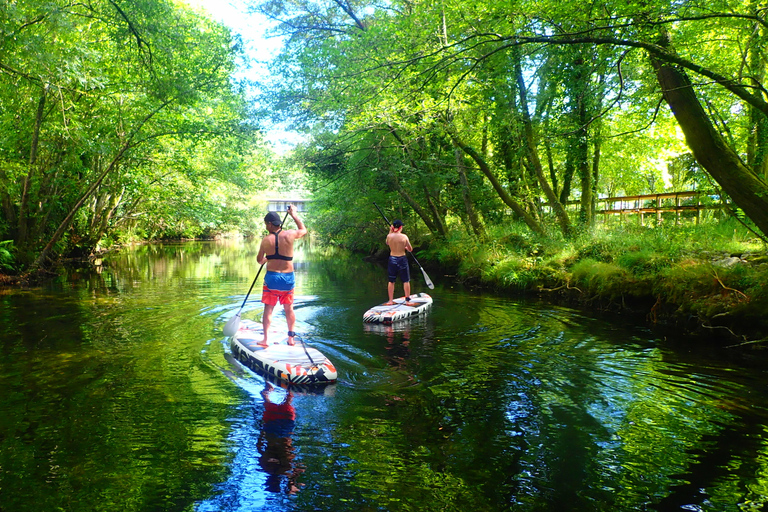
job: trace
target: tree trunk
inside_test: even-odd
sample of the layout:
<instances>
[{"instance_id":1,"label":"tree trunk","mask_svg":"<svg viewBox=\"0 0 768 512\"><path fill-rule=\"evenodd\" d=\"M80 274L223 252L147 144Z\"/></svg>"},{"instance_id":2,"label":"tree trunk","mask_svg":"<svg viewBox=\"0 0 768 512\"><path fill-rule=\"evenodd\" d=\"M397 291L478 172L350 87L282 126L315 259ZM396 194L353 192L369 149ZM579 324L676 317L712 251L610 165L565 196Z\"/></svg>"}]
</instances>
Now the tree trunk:
<instances>
[{"instance_id":1,"label":"tree trunk","mask_svg":"<svg viewBox=\"0 0 768 512\"><path fill-rule=\"evenodd\" d=\"M435 225L437 226L438 233L443 237L447 236L447 232L441 211L441 210L435 202L426 185L423 185L423 188L426 202L432 212Z\"/></svg>"},{"instance_id":2,"label":"tree trunk","mask_svg":"<svg viewBox=\"0 0 768 512\"><path fill-rule=\"evenodd\" d=\"M571 192L571 188L574 172L575 174L574 157L574 151L570 148L566 155L566 160L564 164L564 171L562 179L562 187L560 190L559 199L562 204L566 204L569 199Z\"/></svg>"},{"instance_id":3,"label":"tree trunk","mask_svg":"<svg viewBox=\"0 0 768 512\"><path fill-rule=\"evenodd\" d=\"M571 229L570 221L564 207L555 194L546 177L537 152L534 132L528 107L527 96L527 92L518 55L515 55L515 71L519 94L521 102L520 109L523 117L524 133L524 141L527 157L535 174L538 178L539 184L547 200L551 205L562 231L564 235L569 236Z\"/></svg>"},{"instance_id":4,"label":"tree trunk","mask_svg":"<svg viewBox=\"0 0 768 512\"><path fill-rule=\"evenodd\" d=\"M456 160L456 167L459 175L463 200L467 217L475 235L481 238L485 237L484 229L475 211L470 194L468 181L466 175L466 167L464 163L463 153L460 148L456 148L454 152Z\"/></svg>"},{"instance_id":5,"label":"tree trunk","mask_svg":"<svg viewBox=\"0 0 768 512\"><path fill-rule=\"evenodd\" d=\"M434 234L441 234L438 226L423 208L410 195L402 186L395 176L394 178L394 184L396 190L422 220L430 231Z\"/></svg>"},{"instance_id":6,"label":"tree trunk","mask_svg":"<svg viewBox=\"0 0 768 512\"><path fill-rule=\"evenodd\" d=\"M418 202L413 199L399 182L394 172L392 175L394 179L396 189L399 193L413 209L425 223L432 233L445 237L447 234L444 224L439 212L433 203L426 187L424 187L425 191L425 196L428 204L434 215L432 219L421 207ZM406 154L413 169L420 169L420 167L414 158L409 147L400 136L398 131L390 125L387 125L389 132L397 141L401 146Z\"/></svg>"},{"instance_id":7,"label":"tree trunk","mask_svg":"<svg viewBox=\"0 0 768 512\"><path fill-rule=\"evenodd\" d=\"M595 123L595 130L593 134L592 174L591 213L592 225L595 222L596 210L599 186L599 176L602 139L602 121L598 119Z\"/></svg>"},{"instance_id":8,"label":"tree trunk","mask_svg":"<svg viewBox=\"0 0 768 512\"><path fill-rule=\"evenodd\" d=\"M768 236L768 183L746 166L714 127L698 99L690 81L684 71L674 65L660 61L651 54L651 62L654 68L665 99L678 122L697 161L723 189L763 234Z\"/></svg>"},{"instance_id":9,"label":"tree trunk","mask_svg":"<svg viewBox=\"0 0 768 512\"><path fill-rule=\"evenodd\" d=\"M100 185L107 175L117 168L119 163L128 149L132 147L134 138L141 128L147 124L149 120L175 100L175 98L171 98L164 101L135 125L130 133L126 138L109 164L106 168L80 197L70 210L39 255L34 263L33 268L41 268L47 261L49 255L53 248L62 237L73 221L76 214L82 206L91 196Z\"/></svg>"},{"instance_id":10,"label":"tree trunk","mask_svg":"<svg viewBox=\"0 0 768 512\"><path fill-rule=\"evenodd\" d=\"M18 216L18 220L16 242L19 247L25 247L27 243L29 227L28 224L29 219L28 208L31 185L37 159L39 138L43 120L47 91L47 85L44 86L39 99L30 147L30 152L28 164L28 171L23 184Z\"/></svg>"},{"instance_id":11,"label":"tree trunk","mask_svg":"<svg viewBox=\"0 0 768 512\"><path fill-rule=\"evenodd\" d=\"M580 97L578 103L578 112L579 128L576 137L576 162L580 180L581 190L579 219L582 225L592 225L592 194L593 190L592 181L592 170L589 160L588 117L587 101L586 90Z\"/></svg>"},{"instance_id":12,"label":"tree trunk","mask_svg":"<svg viewBox=\"0 0 768 512\"><path fill-rule=\"evenodd\" d=\"M749 106L750 127L747 148L747 163L753 172L764 179L768 180L768 117L763 113L753 106ZM753 29L753 35L748 43L747 47L750 70L750 78L756 92L761 90L766 77L766 66L763 60L762 48L766 42L765 31L760 24L755 23ZM750 11L757 11L756 2L751 1Z\"/></svg>"},{"instance_id":13,"label":"tree trunk","mask_svg":"<svg viewBox=\"0 0 768 512\"><path fill-rule=\"evenodd\" d=\"M4 217L9 227L17 226L16 206L7 190L0 190L0 205ZM0 167L0 184L9 181L9 179L4 170ZM12 235L13 240L17 238Z\"/></svg>"},{"instance_id":14,"label":"tree trunk","mask_svg":"<svg viewBox=\"0 0 768 512\"><path fill-rule=\"evenodd\" d=\"M508 206L528 225L531 230L540 235L546 235L543 227L537 222L533 216L529 213L517 202L512 197L506 189L501 184L491 170L487 163L477 151L460 140L457 135L449 131L449 133L455 144L474 160L494 188L501 199Z\"/></svg>"}]
</instances>

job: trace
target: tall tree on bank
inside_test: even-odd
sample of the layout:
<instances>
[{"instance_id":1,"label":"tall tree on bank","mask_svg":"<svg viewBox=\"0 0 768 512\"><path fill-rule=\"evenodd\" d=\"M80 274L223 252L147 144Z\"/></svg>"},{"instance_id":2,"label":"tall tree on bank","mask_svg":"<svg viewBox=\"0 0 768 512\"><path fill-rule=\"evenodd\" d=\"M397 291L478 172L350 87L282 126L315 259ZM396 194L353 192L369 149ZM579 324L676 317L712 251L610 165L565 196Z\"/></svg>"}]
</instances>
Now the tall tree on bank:
<instances>
[{"instance_id":1,"label":"tall tree on bank","mask_svg":"<svg viewBox=\"0 0 768 512\"><path fill-rule=\"evenodd\" d=\"M305 9L306 5L284 2L274 0L267 5L293 32L283 57L295 77L307 78L305 64L312 62L311 81L314 87L305 94L293 94L306 120L330 114L340 122L333 127L343 132L362 129L365 121L382 115L390 119L398 109L408 116L433 117L449 102L475 109L479 95L470 93L500 74L497 56L521 54L532 58L519 59L520 69L507 65L507 75L523 85L538 72L532 64L576 46L615 49L592 54L604 57L599 75L583 73L581 80L594 81L597 76L609 86L603 102L575 104L581 93L578 88L556 89L573 103L572 118L584 127L600 118L601 137L622 131L610 126L632 102L648 100L628 93L643 91L641 84L655 85L654 97L665 99L696 159L762 233L768 233L768 186L758 163L762 139L749 136L768 113L760 64L765 61L760 33L766 28L765 11L755 2L720 0L703 6L696 1L627 3L599 2L586 11L580 6L547 0L495 3L449 0L438 5L394 2L380 8L374 3L330 3L325 11ZM530 172L537 177L540 196L553 206L555 217L562 230L568 232L570 219L563 213L552 179L569 157L555 153L547 173L537 153L546 146L536 134L535 116L527 118L539 105L526 105L522 96L511 117L520 116L523 136L520 141ZM599 147L582 136L571 145L571 160L581 176L579 196L587 199L596 187L590 178L599 176ZM457 133L480 143L480 130L458 125ZM339 22L320 31L311 16ZM621 70L618 64L627 55L634 68ZM743 162L740 155L751 152L754 165ZM648 119L637 117L635 129L647 125ZM755 114L751 122L742 122L749 109ZM582 215L588 217L588 204L582 205ZM742 51L741 41L749 41L747 52ZM289 91L294 82L288 81L282 91ZM646 56L645 61L633 54L641 52ZM490 169L494 175L503 174L500 169ZM657 121L663 112L651 113Z\"/></svg>"},{"instance_id":2,"label":"tall tree on bank","mask_svg":"<svg viewBox=\"0 0 768 512\"><path fill-rule=\"evenodd\" d=\"M246 113L244 100L231 81L237 47L226 28L169 1L141 0L129 4L116 0L98 0L87 3L58 0L43 4L15 3L0 5L2 33L10 35L0 41L0 100L4 107L0 115L0 203L0 236L13 240L23 260L43 265L51 254L71 250L74 243L96 246L120 215L140 216L125 209L136 206L147 190L139 187L150 160L159 163L170 150L180 160L197 142L239 134L253 136L244 120ZM215 179L229 182L238 179L238 171Z\"/></svg>"}]
</instances>

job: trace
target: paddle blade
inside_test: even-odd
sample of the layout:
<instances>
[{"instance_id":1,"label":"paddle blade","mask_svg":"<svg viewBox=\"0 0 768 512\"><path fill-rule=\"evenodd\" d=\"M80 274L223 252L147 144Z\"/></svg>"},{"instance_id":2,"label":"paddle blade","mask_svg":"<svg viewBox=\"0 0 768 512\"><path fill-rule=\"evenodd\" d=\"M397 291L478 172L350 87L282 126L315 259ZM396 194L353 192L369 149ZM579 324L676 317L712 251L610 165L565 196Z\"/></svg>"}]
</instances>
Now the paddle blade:
<instances>
[{"instance_id":1,"label":"paddle blade","mask_svg":"<svg viewBox=\"0 0 768 512\"><path fill-rule=\"evenodd\" d=\"M426 284L427 285L429 289L434 289L434 285L424 269L422 268L421 270L423 274Z\"/></svg>"},{"instance_id":2,"label":"paddle blade","mask_svg":"<svg viewBox=\"0 0 768 512\"><path fill-rule=\"evenodd\" d=\"M239 312L229 320L225 325L223 329L224 336L230 337L234 335L238 331L240 323L240 312Z\"/></svg>"}]
</instances>

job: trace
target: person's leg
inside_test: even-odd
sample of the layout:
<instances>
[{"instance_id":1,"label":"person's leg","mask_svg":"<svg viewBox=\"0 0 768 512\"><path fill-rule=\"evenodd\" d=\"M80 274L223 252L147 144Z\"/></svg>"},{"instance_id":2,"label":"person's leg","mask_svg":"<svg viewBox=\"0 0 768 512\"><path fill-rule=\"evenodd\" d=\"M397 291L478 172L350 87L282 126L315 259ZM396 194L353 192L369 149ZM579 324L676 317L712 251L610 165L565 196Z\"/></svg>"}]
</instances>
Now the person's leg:
<instances>
[{"instance_id":1,"label":"person's leg","mask_svg":"<svg viewBox=\"0 0 768 512\"><path fill-rule=\"evenodd\" d=\"M267 346L268 333L271 321L271 316L274 309L274 304L264 304L264 310L262 320L264 335L263 341L259 343L260 345Z\"/></svg>"},{"instance_id":2,"label":"person's leg","mask_svg":"<svg viewBox=\"0 0 768 512\"><path fill-rule=\"evenodd\" d=\"M399 265L399 276L403 284L404 294L406 302L410 296L410 278L409 265L408 261L407 256L403 256L405 257L400 258Z\"/></svg>"},{"instance_id":3,"label":"person's leg","mask_svg":"<svg viewBox=\"0 0 768 512\"><path fill-rule=\"evenodd\" d=\"M294 338L295 332L295 324L296 318L292 303L288 304L284 304L284 310L287 323L288 331L288 345L293 346L295 343Z\"/></svg>"},{"instance_id":4,"label":"person's leg","mask_svg":"<svg viewBox=\"0 0 768 512\"><path fill-rule=\"evenodd\" d=\"M388 300L387 304L389 305L393 304L395 282L397 278L399 271L398 261L397 257L390 256L388 260L387 272L388 278L388 283L387 287L388 293Z\"/></svg>"}]
</instances>

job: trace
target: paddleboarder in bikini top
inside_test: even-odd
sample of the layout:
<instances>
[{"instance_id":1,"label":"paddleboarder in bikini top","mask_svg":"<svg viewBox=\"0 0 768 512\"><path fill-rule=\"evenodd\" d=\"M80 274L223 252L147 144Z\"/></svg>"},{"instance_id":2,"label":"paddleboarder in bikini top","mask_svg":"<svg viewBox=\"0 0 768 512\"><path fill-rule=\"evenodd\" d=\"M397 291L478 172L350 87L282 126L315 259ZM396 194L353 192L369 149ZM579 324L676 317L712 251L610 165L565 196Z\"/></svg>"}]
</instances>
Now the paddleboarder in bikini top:
<instances>
[{"instance_id":1,"label":"paddleboarder in bikini top","mask_svg":"<svg viewBox=\"0 0 768 512\"><path fill-rule=\"evenodd\" d=\"M388 262L388 305L394 304L393 300L394 294L395 282L399 276L403 283L404 293L407 301L410 296L410 277L409 266L406 251L411 252L413 249L410 243L408 236L402 233L403 225L402 221L398 219L392 223L386 242L390 249L390 254Z\"/></svg>"},{"instance_id":2,"label":"paddleboarder in bikini top","mask_svg":"<svg viewBox=\"0 0 768 512\"><path fill-rule=\"evenodd\" d=\"M293 293L295 283L293 261L293 250L295 240L306 236L307 230L297 213L294 205L290 205L287 212L293 219L298 229L282 229L282 221L278 212L270 212L265 216L264 221L268 234L262 240L257 257L257 262L262 265L266 263L266 273L263 286L262 301L265 305L262 319L264 338L260 344L266 347L271 318L275 305L279 302L284 308L288 330L288 345L294 345L295 314L293 308Z\"/></svg>"}]
</instances>

